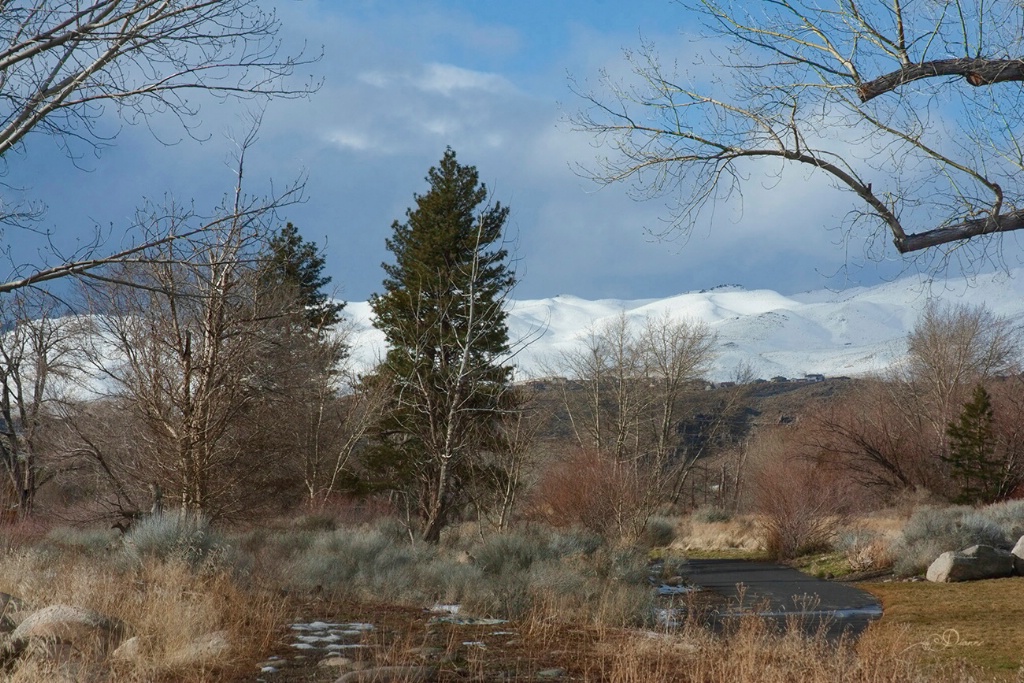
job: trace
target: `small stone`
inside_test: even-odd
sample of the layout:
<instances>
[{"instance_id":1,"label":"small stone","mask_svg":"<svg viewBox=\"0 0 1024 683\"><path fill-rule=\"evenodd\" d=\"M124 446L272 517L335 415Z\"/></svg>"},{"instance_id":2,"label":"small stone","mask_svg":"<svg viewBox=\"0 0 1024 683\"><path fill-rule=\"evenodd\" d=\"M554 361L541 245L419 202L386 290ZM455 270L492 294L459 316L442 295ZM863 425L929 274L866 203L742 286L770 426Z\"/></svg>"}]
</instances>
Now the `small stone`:
<instances>
[{"instance_id":1,"label":"small stone","mask_svg":"<svg viewBox=\"0 0 1024 683\"><path fill-rule=\"evenodd\" d=\"M354 667L354 662L349 658L338 656L329 656L319 662L318 666L326 668L334 668L342 670L352 670Z\"/></svg>"},{"instance_id":2,"label":"small stone","mask_svg":"<svg viewBox=\"0 0 1024 683\"><path fill-rule=\"evenodd\" d=\"M549 668L537 672L537 677L543 679L554 679L563 677L566 672L564 668Z\"/></svg>"},{"instance_id":3,"label":"small stone","mask_svg":"<svg viewBox=\"0 0 1024 683\"><path fill-rule=\"evenodd\" d=\"M176 667L191 665L209 665L225 657L231 649L228 632L222 630L201 635L183 647L167 656L166 660L168 665Z\"/></svg>"},{"instance_id":4,"label":"small stone","mask_svg":"<svg viewBox=\"0 0 1024 683\"><path fill-rule=\"evenodd\" d=\"M124 641L111 655L111 659L122 661L131 661L139 659L141 655L142 641L137 635Z\"/></svg>"}]
</instances>

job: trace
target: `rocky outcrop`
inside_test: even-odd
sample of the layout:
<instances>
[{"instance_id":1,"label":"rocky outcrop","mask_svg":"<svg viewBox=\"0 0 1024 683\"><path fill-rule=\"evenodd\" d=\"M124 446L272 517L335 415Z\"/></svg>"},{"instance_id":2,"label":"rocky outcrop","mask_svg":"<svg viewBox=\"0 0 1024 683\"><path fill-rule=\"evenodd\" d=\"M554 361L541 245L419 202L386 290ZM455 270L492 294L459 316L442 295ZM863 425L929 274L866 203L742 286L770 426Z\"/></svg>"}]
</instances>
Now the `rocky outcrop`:
<instances>
[{"instance_id":1,"label":"rocky outcrop","mask_svg":"<svg viewBox=\"0 0 1024 683\"><path fill-rule=\"evenodd\" d=\"M0 640L0 667L10 667L18 658L32 658L48 669L47 680L76 681L90 678L81 667L104 659L125 637L127 629L124 623L89 609L59 604L32 612L23 618L13 631Z\"/></svg>"},{"instance_id":2,"label":"rocky outcrop","mask_svg":"<svg viewBox=\"0 0 1024 683\"><path fill-rule=\"evenodd\" d=\"M32 613L21 622L11 635L10 640L14 642L50 641L65 644L80 652L93 652L106 653L116 648L124 638L127 630L125 625L118 620L86 608L57 604L42 609Z\"/></svg>"},{"instance_id":3,"label":"rocky outcrop","mask_svg":"<svg viewBox=\"0 0 1024 683\"><path fill-rule=\"evenodd\" d=\"M946 552L939 556L927 570L926 579L933 582L956 582L1008 577L1014 573L1014 556L1008 551L985 545L975 545L958 552Z\"/></svg>"}]
</instances>

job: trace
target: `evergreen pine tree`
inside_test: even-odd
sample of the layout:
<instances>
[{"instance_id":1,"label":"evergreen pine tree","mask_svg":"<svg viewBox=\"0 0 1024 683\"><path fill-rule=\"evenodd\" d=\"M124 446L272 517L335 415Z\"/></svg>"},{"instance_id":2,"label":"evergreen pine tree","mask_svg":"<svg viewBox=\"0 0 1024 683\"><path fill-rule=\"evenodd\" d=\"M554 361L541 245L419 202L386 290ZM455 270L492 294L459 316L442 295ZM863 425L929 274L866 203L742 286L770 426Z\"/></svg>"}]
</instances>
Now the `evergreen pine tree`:
<instances>
[{"instance_id":1,"label":"evergreen pine tree","mask_svg":"<svg viewBox=\"0 0 1024 683\"><path fill-rule=\"evenodd\" d=\"M391 488L402 488L413 501L422 522L422 538L435 543L454 512L465 502L467 489L479 478L481 455L496 445L500 432L498 424L511 399L507 390L512 368L502 364L510 348L502 301L516 280L501 244L508 209L499 203L488 206L486 185L480 184L476 167L460 165L449 147L438 166L428 171L429 192L414 196L416 207L407 210L405 223L393 222L393 236L385 242L395 261L385 264L384 293L370 298L376 327L385 333L390 350L375 381L388 382L394 391L390 405L378 428L373 464Z\"/></svg>"},{"instance_id":2,"label":"evergreen pine tree","mask_svg":"<svg viewBox=\"0 0 1024 683\"><path fill-rule=\"evenodd\" d=\"M285 227L271 237L267 249L267 262L263 273L271 285L281 285L292 289L297 302L302 308L305 321L313 330L322 331L340 322L344 303L331 300L324 289L333 279L322 274L326 263L316 244L303 239L294 225L289 222Z\"/></svg>"},{"instance_id":3,"label":"evergreen pine tree","mask_svg":"<svg viewBox=\"0 0 1024 683\"><path fill-rule=\"evenodd\" d=\"M965 503L992 503L998 494L1000 474L999 465L995 458L996 445L993 427L994 414L989 393L980 383L975 389L971 400L965 404L959 418L948 425L947 434L950 440L949 455L943 458L951 467L954 477L962 483L956 502Z\"/></svg>"}]
</instances>

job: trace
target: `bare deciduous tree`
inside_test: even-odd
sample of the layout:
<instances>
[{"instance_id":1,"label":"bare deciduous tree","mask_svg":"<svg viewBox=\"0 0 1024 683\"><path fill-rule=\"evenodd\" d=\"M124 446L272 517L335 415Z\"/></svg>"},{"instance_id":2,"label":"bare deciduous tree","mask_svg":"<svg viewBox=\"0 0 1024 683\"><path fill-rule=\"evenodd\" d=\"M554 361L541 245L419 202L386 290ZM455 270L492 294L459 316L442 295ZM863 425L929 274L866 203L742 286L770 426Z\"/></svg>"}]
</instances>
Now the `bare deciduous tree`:
<instances>
[{"instance_id":1,"label":"bare deciduous tree","mask_svg":"<svg viewBox=\"0 0 1024 683\"><path fill-rule=\"evenodd\" d=\"M70 383L81 375L85 359L80 351L85 327L80 319L69 315L53 299L30 295L12 297L2 311L3 319L0 323L0 452L13 499L6 502L22 516L31 515L37 491L47 480L42 461L45 455L46 425L54 420L59 411L53 406L61 401Z\"/></svg>"},{"instance_id":2,"label":"bare deciduous tree","mask_svg":"<svg viewBox=\"0 0 1024 683\"><path fill-rule=\"evenodd\" d=\"M790 427L775 427L762 433L756 448L753 479L754 506L766 551L774 558L788 559L829 547L846 524L857 498L855 491L826 464L815 461Z\"/></svg>"},{"instance_id":3,"label":"bare deciduous tree","mask_svg":"<svg viewBox=\"0 0 1024 683\"><path fill-rule=\"evenodd\" d=\"M176 500L182 509L215 517L237 514L265 498L263 485L278 475L272 462L254 462L261 450L260 430L268 426L262 393L275 386L274 373L289 373L286 362L271 363L281 342L280 321L288 315L301 315L291 302L264 288L259 266L274 210L297 197L298 187L277 198L250 198L241 191L244 154L254 139L254 132L242 143L236 189L218 220L191 238L166 241L145 253L140 261L122 265L91 292L97 314L93 368L114 400L134 417L135 449L120 459L121 473L115 472L113 457L101 462L96 449L85 449L113 479L121 478L115 489L129 490L123 479L161 483L169 499ZM182 216L171 212L153 218L153 234L176 234L187 231L189 214Z\"/></svg>"},{"instance_id":4,"label":"bare deciduous tree","mask_svg":"<svg viewBox=\"0 0 1024 683\"><path fill-rule=\"evenodd\" d=\"M597 93L575 88L587 104L574 123L594 135L611 151L588 174L601 183L631 182L638 196L673 195L675 205L669 232L687 231L703 219L703 209L740 192L750 175L775 176L791 165L826 177L834 187L853 194L848 219L869 225L869 235L888 234L901 254L943 245L951 252L967 240L1024 228L1024 120L1020 115L1024 69L1024 14L1016 1L788 0L754 3L738 0L698 0L680 3L704 21L709 56L685 71L665 67L651 44L626 54L634 78L619 82L606 74Z\"/></svg>"},{"instance_id":5,"label":"bare deciduous tree","mask_svg":"<svg viewBox=\"0 0 1024 683\"><path fill-rule=\"evenodd\" d=\"M954 494L948 471L941 458L949 451L947 428L959 414L974 387L991 384L1001 375L1014 376L1018 372L1021 350L1020 328L1014 322L994 314L983 306L953 305L929 304L907 338L907 362L887 377L865 380L850 394L815 417L819 430L816 437L819 447L828 452L861 483L892 491L910 488L927 489L940 494ZM1002 432L1000 451L1014 470L1017 436L1013 429ZM997 410L1018 414L1005 390L1000 390ZM1001 430L1008 426L1000 418Z\"/></svg>"},{"instance_id":6,"label":"bare deciduous tree","mask_svg":"<svg viewBox=\"0 0 1024 683\"><path fill-rule=\"evenodd\" d=\"M508 403L513 409L508 411L500 425L502 437L497 440L482 467L483 475L487 479L482 486L481 503L478 507L485 518L489 519L498 531L506 531L513 521L516 509L520 502L521 493L539 458L537 450L539 433L543 424L541 413L535 397L529 396L525 390L515 389L515 397Z\"/></svg>"},{"instance_id":7,"label":"bare deciduous tree","mask_svg":"<svg viewBox=\"0 0 1024 683\"><path fill-rule=\"evenodd\" d=\"M916 402L913 392L903 383L879 378L862 379L848 394L819 409L811 418L813 425L807 438L823 452L827 453L860 485L881 491L883 495L910 489L942 490L943 475L935 460L939 446L936 433Z\"/></svg>"},{"instance_id":8,"label":"bare deciduous tree","mask_svg":"<svg viewBox=\"0 0 1024 683\"><path fill-rule=\"evenodd\" d=\"M995 315L984 306L963 304L947 305L929 302L908 338L908 359L901 378L912 390L932 427L944 444L947 426L957 414L973 388L997 375L1013 374L1019 370L1022 349L1021 328L1018 324L1004 317Z\"/></svg>"},{"instance_id":9,"label":"bare deciduous tree","mask_svg":"<svg viewBox=\"0 0 1024 683\"><path fill-rule=\"evenodd\" d=\"M276 16L263 10L257 0L196 0L169 2L162 0L17 0L0 4L0 156L9 162L11 150L25 145L32 135L52 136L73 157L78 146L101 147L110 143L123 123L146 122L153 115L169 115L195 136L202 95L220 98L259 98L304 96L316 89L312 82L296 87L288 83L296 68L308 61L301 55L281 55ZM107 264L138 256L161 245L162 240L181 238L181 234L148 235L136 245L104 255L97 241L52 265L19 266L0 286L1 293L70 275L89 273ZM22 226L38 216L38 207L12 205L0 199L0 222Z\"/></svg>"},{"instance_id":10,"label":"bare deciduous tree","mask_svg":"<svg viewBox=\"0 0 1024 683\"><path fill-rule=\"evenodd\" d=\"M570 380L562 385L563 400L577 443L583 450L605 458L618 469L624 492L629 489L630 495L608 501L616 511L614 517L618 532L639 533L657 506L671 498L695 460L681 442L679 424L682 414L681 399L706 370L715 354L715 336L705 324L672 319L669 315L649 317L635 330L624 313L590 332L579 347L565 352L556 363L556 372L568 375ZM642 504L638 503L634 488L643 491Z\"/></svg>"}]
</instances>

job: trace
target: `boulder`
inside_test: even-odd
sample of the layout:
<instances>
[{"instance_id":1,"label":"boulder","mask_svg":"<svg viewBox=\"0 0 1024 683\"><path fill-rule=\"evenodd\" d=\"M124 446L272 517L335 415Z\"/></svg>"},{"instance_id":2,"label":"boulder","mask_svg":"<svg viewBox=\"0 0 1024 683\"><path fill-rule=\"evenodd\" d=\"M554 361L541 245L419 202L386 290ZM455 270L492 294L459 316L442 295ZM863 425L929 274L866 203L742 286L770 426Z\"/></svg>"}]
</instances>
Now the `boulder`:
<instances>
[{"instance_id":1,"label":"boulder","mask_svg":"<svg viewBox=\"0 0 1024 683\"><path fill-rule=\"evenodd\" d=\"M123 622L86 608L57 604L42 609L32 613L22 621L10 636L10 642L16 646L35 643L59 644L69 647L74 651L104 654L116 648L125 637L127 629Z\"/></svg>"},{"instance_id":2,"label":"boulder","mask_svg":"<svg viewBox=\"0 0 1024 683\"><path fill-rule=\"evenodd\" d=\"M1022 536L1011 551L1011 555L1013 556L1014 568L1014 573L1019 576L1024 576L1024 536Z\"/></svg>"},{"instance_id":3,"label":"boulder","mask_svg":"<svg viewBox=\"0 0 1024 683\"><path fill-rule=\"evenodd\" d=\"M955 582L1007 577L1012 575L1014 570L1014 558L1010 552L985 545L975 545L958 552L946 552L939 556L927 570L926 578L933 582Z\"/></svg>"},{"instance_id":4,"label":"boulder","mask_svg":"<svg viewBox=\"0 0 1024 683\"><path fill-rule=\"evenodd\" d=\"M230 652L231 648L228 631L216 631L199 636L183 647L168 655L166 662L167 666L177 668L189 666L207 666L217 663L217 660L222 659Z\"/></svg>"}]
</instances>

